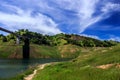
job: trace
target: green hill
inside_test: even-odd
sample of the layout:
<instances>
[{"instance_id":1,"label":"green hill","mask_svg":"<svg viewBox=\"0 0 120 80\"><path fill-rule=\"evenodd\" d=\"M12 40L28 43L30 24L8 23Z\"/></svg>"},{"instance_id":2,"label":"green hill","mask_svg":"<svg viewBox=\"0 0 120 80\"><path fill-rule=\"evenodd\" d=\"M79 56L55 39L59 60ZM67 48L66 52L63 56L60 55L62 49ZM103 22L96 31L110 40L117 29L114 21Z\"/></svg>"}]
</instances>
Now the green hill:
<instances>
[{"instance_id":1,"label":"green hill","mask_svg":"<svg viewBox=\"0 0 120 80\"><path fill-rule=\"evenodd\" d=\"M68 62L65 62L52 65L45 67L46 68L40 71L39 70L36 76L35 76L33 80L120 80L120 43L119 45L111 47L101 47L85 48L81 48L81 52L79 56L79 57L76 58Z\"/></svg>"},{"instance_id":2,"label":"green hill","mask_svg":"<svg viewBox=\"0 0 120 80\"><path fill-rule=\"evenodd\" d=\"M58 46L62 45L71 44L76 45L82 47L108 47L113 46L117 43L119 42L113 41L109 41L107 40L103 41L96 39L92 38L79 35L73 34L62 34L64 33L53 35L43 35L39 33L33 32L27 30L21 29L23 30L19 30L15 32L13 32L17 35L23 36L29 38L30 43L41 45L54 46ZM15 41L17 40L15 35L11 34L9 34L5 36L4 35L0 35L0 42L10 42L12 41L10 40ZM25 40L21 37L22 38L19 38L21 43L25 42L23 41Z\"/></svg>"}]
</instances>

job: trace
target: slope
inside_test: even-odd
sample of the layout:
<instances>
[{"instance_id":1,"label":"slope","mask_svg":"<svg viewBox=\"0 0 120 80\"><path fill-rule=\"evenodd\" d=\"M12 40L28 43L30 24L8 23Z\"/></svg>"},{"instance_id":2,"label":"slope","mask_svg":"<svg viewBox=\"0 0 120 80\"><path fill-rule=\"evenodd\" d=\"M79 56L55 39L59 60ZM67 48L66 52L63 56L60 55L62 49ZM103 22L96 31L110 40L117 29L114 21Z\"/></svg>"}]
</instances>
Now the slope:
<instances>
[{"instance_id":1,"label":"slope","mask_svg":"<svg viewBox=\"0 0 120 80\"><path fill-rule=\"evenodd\" d=\"M31 42L30 49L30 58L74 58L78 56L80 52L79 46L74 45L70 44L65 45L53 46L42 45L32 44ZM14 42L10 41L12 42L5 42L0 44L0 58L14 58L21 59L22 57L22 44L18 45L15 45Z\"/></svg>"},{"instance_id":2,"label":"slope","mask_svg":"<svg viewBox=\"0 0 120 80\"><path fill-rule=\"evenodd\" d=\"M33 80L120 80L120 57L119 59L120 55L120 43L119 45L112 47L106 47L108 48L102 47L86 48L81 48L81 54L76 58L71 61L52 65L45 67L46 68L40 71L38 71L37 76L36 74ZM105 68L100 67L100 66L104 66Z\"/></svg>"}]
</instances>

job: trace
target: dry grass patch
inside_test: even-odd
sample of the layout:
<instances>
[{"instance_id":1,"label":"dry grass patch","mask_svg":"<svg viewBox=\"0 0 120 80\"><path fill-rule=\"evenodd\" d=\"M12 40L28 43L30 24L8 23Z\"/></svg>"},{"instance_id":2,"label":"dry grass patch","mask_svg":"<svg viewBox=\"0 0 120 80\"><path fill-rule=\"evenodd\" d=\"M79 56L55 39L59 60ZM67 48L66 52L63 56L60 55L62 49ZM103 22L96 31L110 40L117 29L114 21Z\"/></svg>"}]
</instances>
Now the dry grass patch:
<instances>
[{"instance_id":1,"label":"dry grass patch","mask_svg":"<svg viewBox=\"0 0 120 80\"><path fill-rule=\"evenodd\" d=\"M114 66L117 68L120 68L120 63L115 63L117 64L108 64L96 66L96 68L104 69L108 69Z\"/></svg>"}]
</instances>

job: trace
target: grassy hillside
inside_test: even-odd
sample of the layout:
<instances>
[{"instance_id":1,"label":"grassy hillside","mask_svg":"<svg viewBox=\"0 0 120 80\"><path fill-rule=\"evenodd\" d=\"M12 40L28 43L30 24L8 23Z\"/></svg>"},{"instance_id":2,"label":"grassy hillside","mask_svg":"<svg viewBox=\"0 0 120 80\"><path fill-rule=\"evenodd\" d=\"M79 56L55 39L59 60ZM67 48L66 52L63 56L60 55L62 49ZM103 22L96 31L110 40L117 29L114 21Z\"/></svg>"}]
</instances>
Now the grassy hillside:
<instances>
[{"instance_id":1,"label":"grassy hillside","mask_svg":"<svg viewBox=\"0 0 120 80\"><path fill-rule=\"evenodd\" d=\"M70 44L66 45L52 46L53 47L44 45L31 44L30 47L30 58L74 58L78 56L80 52L80 50L78 46L72 45ZM15 45L14 42L3 42L5 43L0 43L0 58L22 58L22 44L20 45Z\"/></svg>"},{"instance_id":2,"label":"grassy hillside","mask_svg":"<svg viewBox=\"0 0 120 80\"><path fill-rule=\"evenodd\" d=\"M46 68L40 71L39 70L36 76L35 76L33 80L120 80L120 43L119 45L112 47L106 47L108 48L102 47L86 48L81 48L81 54L76 58L69 62L65 62L57 64L52 65L45 67Z\"/></svg>"}]
</instances>

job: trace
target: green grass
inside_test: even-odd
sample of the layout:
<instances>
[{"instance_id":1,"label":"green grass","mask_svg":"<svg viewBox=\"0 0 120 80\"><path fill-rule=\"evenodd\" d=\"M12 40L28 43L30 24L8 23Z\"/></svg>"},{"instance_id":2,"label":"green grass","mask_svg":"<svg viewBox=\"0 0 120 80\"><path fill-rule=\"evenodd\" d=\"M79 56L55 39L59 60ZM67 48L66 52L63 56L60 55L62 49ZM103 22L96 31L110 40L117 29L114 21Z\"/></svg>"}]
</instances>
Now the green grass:
<instances>
[{"instance_id":1,"label":"green grass","mask_svg":"<svg viewBox=\"0 0 120 80\"><path fill-rule=\"evenodd\" d=\"M13 54L17 54L17 55L21 56L20 59L22 56L22 49L21 51L22 46L18 46L16 45L14 46L11 45L7 46L0 46L0 58L11 58Z\"/></svg>"},{"instance_id":2,"label":"green grass","mask_svg":"<svg viewBox=\"0 0 120 80\"><path fill-rule=\"evenodd\" d=\"M14 42L10 41L12 42L3 42L5 43L1 42L0 43L0 58L12 58L13 55L16 54L20 56L21 56L20 59L22 56L22 46L20 45L15 45Z\"/></svg>"},{"instance_id":3,"label":"green grass","mask_svg":"<svg viewBox=\"0 0 120 80\"><path fill-rule=\"evenodd\" d=\"M78 56L80 52L81 52L79 48L80 48L80 47L73 45L68 44L70 45L53 46L49 46L41 45L31 44L30 47L30 58L74 58ZM4 43L0 43L0 58L22 58L22 45L15 45L13 42L9 43L11 42L6 42L3 44Z\"/></svg>"},{"instance_id":4,"label":"green grass","mask_svg":"<svg viewBox=\"0 0 120 80\"><path fill-rule=\"evenodd\" d=\"M31 58L33 56L37 58L47 58L51 57L52 58L56 58L60 57L60 55L57 49L57 47L53 47L41 45L42 46L36 45L31 45L31 50L32 54L31 52Z\"/></svg>"},{"instance_id":5,"label":"green grass","mask_svg":"<svg viewBox=\"0 0 120 80\"><path fill-rule=\"evenodd\" d=\"M97 47L93 48L81 48L81 52L80 56L72 60L72 61L60 63L53 65L52 65L45 67L45 69L38 71L37 76L36 74L33 80L120 80L120 68L117 68L115 65L109 68L105 69L101 69L96 67L96 66L110 64L117 64L119 63L120 65L120 45L117 45L117 46L105 48L103 47L102 49L101 47L95 48Z\"/></svg>"},{"instance_id":6,"label":"green grass","mask_svg":"<svg viewBox=\"0 0 120 80\"><path fill-rule=\"evenodd\" d=\"M65 66L66 64L62 64L64 65L57 65L49 67L47 67L43 70L38 73L34 78L33 80L119 80L120 78L119 74L120 76L120 69L116 69L118 68L114 69L115 68L111 69L103 70L95 68L90 66L78 67L67 64L67 65L69 65L71 67Z\"/></svg>"}]
</instances>

